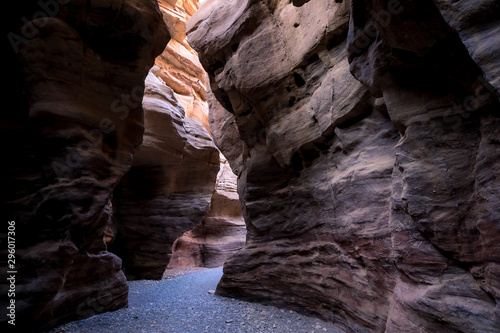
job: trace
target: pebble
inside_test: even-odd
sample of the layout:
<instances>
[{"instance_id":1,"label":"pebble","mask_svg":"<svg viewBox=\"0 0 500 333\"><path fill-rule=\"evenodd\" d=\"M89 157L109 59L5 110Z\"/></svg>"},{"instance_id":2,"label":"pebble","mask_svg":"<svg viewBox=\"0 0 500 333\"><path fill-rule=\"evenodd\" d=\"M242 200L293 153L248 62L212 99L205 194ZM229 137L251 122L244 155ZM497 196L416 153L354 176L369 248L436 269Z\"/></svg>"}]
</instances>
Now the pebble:
<instances>
[{"instance_id":1,"label":"pebble","mask_svg":"<svg viewBox=\"0 0 500 333\"><path fill-rule=\"evenodd\" d=\"M186 274L179 271L172 274L159 281L130 281L129 307L66 324L58 327L47 333L136 333L140 332L157 333L216 333L320 333L324 332L335 333L346 333L330 323L319 322L317 318L308 317L289 310L285 310L270 306L221 297L213 294L222 274L222 268L215 269L193 270Z\"/></svg>"}]
</instances>

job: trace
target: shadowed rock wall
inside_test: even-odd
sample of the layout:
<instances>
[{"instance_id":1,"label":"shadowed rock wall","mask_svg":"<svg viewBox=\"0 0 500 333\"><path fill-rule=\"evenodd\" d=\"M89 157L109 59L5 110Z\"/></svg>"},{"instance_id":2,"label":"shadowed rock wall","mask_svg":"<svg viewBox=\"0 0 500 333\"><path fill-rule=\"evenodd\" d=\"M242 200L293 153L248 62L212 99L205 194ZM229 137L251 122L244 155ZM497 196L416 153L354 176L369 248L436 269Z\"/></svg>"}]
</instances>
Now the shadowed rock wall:
<instances>
[{"instance_id":1,"label":"shadowed rock wall","mask_svg":"<svg viewBox=\"0 0 500 333\"><path fill-rule=\"evenodd\" d=\"M15 298L16 330L25 332L36 331L60 323L127 306L128 285L121 269L121 260L107 251L103 238L108 216L104 211L113 190L130 167L133 153L141 143L144 129L142 103L145 78L157 55L161 53L170 38L156 1L119 1L91 2L72 0L9 5L10 29L6 35L10 43L7 79L12 78L11 96L17 104L2 113L2 141L6 149L2 150L2 224L7 232L6 221L15 221L15 297L7 300L6 269L7 265L6 238L2 237L1 258L2 308L1 325L12 329L5 314L6 304Z\"/></svg>"},{"instance_id":2,"label":"shadowed rock wall","mask_svg":"<svg viewBox=\"0 0 500 333\"><path fill-rule=\"evenodd\" d=\"M500 131L498 95L498 34L490 34L500 28L500 3L493 1L484 1L473 8L462 2L451 4L440 1L415 2L403 1L391 14L385 2L353 2L352 8L358 15L352 15L349 39L349 56L352 73L377 96L383 96L392 120L399 130L401 137L395 149L390 222L395 263L401 275L397 278L387 319L387 331L396 332L432 331L469 332L475 331L494 332L500 329L499 287L498 280L500 257L498 242L500 238L500 218L499 145ZM378 38L371 37L360 46L359 40L375 24L379 33ZM370 18L369 12L385 13L386 18Z\"/></svg>"},{"instance_id":3,"label":"shadowed rock wall","mask_svg":"<svg viewBox=\"0 0 500 333\"><path fill-rule=\"evenodd\" d=\"M500 289L498 284L500 223L498 67L498 1L482 1L477 5L440 1L296 1L207 0L188 23L188 38L208 73L214 98L210 99L210 128L216 142L238 177L238 187L248 232L248 244L226 263L217 294L269 303L317 315L351 332L474 332L494 332L500 330Z\"/></svg>"}]
</instances>

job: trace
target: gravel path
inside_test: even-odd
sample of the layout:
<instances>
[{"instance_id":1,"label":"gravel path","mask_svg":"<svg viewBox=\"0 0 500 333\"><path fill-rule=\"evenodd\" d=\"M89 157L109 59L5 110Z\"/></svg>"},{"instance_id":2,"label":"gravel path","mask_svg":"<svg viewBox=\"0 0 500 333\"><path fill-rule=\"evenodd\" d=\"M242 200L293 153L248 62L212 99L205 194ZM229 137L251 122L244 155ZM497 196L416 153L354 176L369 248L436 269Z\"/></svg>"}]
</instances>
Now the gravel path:
<instances>
[{"instance_id":1,"label":"gravel path","mask_svg":"<svg viewBox=\"0 0 500 333\"><path fill-rule=\"evenodd\" d=\"M315 318L306 317L291 311L282 310L275 307L220 297L212 294L222 274L222 268L195 271L185 274L178 272L161 281L130 281L129 307L67 324L54 329L49 333L160 333L213 333L217 332L238 333L313 333L344 333L340 329Z\"/></svg>"}]
</instances>

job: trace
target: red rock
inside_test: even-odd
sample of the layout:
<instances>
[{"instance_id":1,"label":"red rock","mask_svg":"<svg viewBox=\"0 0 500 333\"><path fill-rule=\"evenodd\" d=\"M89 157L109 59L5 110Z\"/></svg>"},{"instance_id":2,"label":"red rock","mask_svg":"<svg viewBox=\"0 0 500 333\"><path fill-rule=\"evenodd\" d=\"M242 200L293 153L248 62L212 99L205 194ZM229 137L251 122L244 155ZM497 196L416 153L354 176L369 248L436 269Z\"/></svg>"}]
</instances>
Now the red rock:
<instances>
[{"instance_id":1,"label":"red rock","mask_svg":"<svg viewBox=\"0 0 500 333\"><path fill-rule=\"evenodd\" d=\"M157 73L160 78L165 82L165 84L174 90L177 99L184 109L187 117L197 120L208 130L208 106L205 93L207 89L206 73L199 61L197 54L187 42L186 32L186 21L197 11L199 4L198 0L186 0L178 1L160 0L159 3L163 16L172 37L164 51L156 60L156 64L160 69Z\"/></svg>"},{"instance_id":2,"label":"red rock","mask_svg":"<svg viewBox=\"0 0 500 333\"><path fill-rule=\"evenodd\" d=\"M169 269L175 269L189 267L206 267L210 268L222 266L229 257L244 246L246 239L246 230L241 208L241 204L236 189L236 177L231 170L226 159L222 156L220 170L218 174L214 192L212 196L210 209L207 214L204 220L192 230L187 232L181 237L174 242L172 258L168 266Z\"/></svg>"},{"instance_id":3,"label":"red rock","mask_svg":"<svg viewBox=\"0 0 500 333\"><path fill-rule=\"evenodd\" d=\"M19 62L13 61L8 73L12 76L14 97L21 95L16 84L22 77L23 91L19 104L2 117L2 142L10 142L2 160L11 162L2 173L2 207L4 219L16 221L16 329L25 332L47 328L62 322L86 317L126 306L128 287L119 258L107 251L102 237L107 224L103 212L113 190L130 167L133 154L141 142L143 130L143 113L141 104L145 77L155 58L170 39L155 1L124 1L88 2L74 0L59 6L52 14L30 21L35 13L38 18L42 8L23 3L8 13L16 20L27 18L25 27L11 32L26 40L20 44L12 44ZM6 248L2 246L1 261L7 259ZM1 316L2 325L8 326L6 316ZM6 281L3 263L2 290ZM2 291L2 307L7 299Z\"/></svg>"},{"instance_id":4,"label":"red rock","mask_svg":"<svg viewBox=\"0 0 500 333\"><path fill-rule=\"evenodd\" d=\"M198 2L190 0L176 2L160 0L159 4L163 17L172 37L164 51L155 61L156 65L147 80L148 86L144 103L146 128L143 143L135 156L132 168L117 188L114 199L115 205L116 242L112 246L112 250L124 259L124 266L129 279L160 279L171 258L173 242L184 233L202 222L208 211L218 168L218 152L208 131L208 106L205 95L206 85L206 74L199 62L196 52L186 43L185 24L198 7Z\"/></svg>"},{"instance_id":5,"label":"red rock","mask_svg":"<svg viewBox=\"0 0 500 333\"><path fill-rule=\"evenodd\" d=\"M238 187L248 232L248 244L226 262L217 294L273 304L314 314L349 331L398 332L432 331L447 332L498 331L500 327L498 275L500 223L498 76L499 60L495 53L498 43L498 5L491 0L472 5L460 2L370 1L301 2L279 1L213 1L205 2L187 24L188 38L208 73L212 90L210 124L214 139L238 177Z\"/></svg>"},{"instance_id":6,"label":"red rock","mask_svg":"<svg viewBox=\"0 0 500 333\"><path fill-rule=\"evenodd\" d=\"M143 104L145 112L145 130L143 142L134 157L132 167L115 191L113 196L114 212L117 228L116 240L111 250L123 259L128 279L160 279L170 260L173 242L185 232L192 229L204 219L210 207L210 203L219 166L219 153L206 129L197 121L185 116L185 111L176 98L174 91L155 75L161 70L156 65L147 78Z\"/></svg>"},{"instance_id":7,"label":"red rock","mask_svg":"<svg viewBox=\"0 0 500 333\"><path fill-rule=\"evenodd\" d=\"M498 124L498 101L495 90L497 82L494 78L499 63L498 59L489 56L490 48L477 48L471 43L478 42L497 44L487 30L499 28L489 23L490 11L498 13L498 6L484 1L480 10L469 8L471 19L459 29L451 13L457 10L466 10L462 3L450 7L437 0L438 8L428 4L401 1L402 13L393 16L390 23L380 28L383 38L381 44L370 43L360 52L351 53L353 74L383 96L392 119L401 131L401 138L397 146L392 190L393 207L390 222L393 227L395 263L403 275L398 277L386 328L390 332L410 332L416 329L427 331L494 331L500 329L500 318L497 301L500 296L496 283L482 275L486 266L496 271L499 251L497 246L500 236L498 193L500 189L497 182L499 149L492 138L499 137ZM412 40L404 39L401 24L411 27ZM351 48L357 38L355 34L350 44ZM487 70L485 77L481 70Z\"/></svg>"}]
</instances>

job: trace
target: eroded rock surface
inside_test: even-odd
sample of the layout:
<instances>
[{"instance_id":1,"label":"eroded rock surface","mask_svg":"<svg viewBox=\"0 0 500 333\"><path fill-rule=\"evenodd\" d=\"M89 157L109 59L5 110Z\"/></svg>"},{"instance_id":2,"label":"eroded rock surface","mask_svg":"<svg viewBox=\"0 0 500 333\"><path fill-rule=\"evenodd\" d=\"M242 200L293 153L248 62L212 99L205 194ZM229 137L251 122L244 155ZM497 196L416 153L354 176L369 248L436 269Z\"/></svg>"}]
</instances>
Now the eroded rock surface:
<instances>
[{"instance_id":1,"label":"eroded rock surface","mask_svg":"<svg viewBox=\"0 0 500 333\"><path fill-rule=\"evenodd\" d=\"M184 267L206 267L210 268L222 266L229 257L244 246L246 239L246 229L243 217L241 206L237 192L237 179L224 156L221 156L220 170L217 176L215 190L212 196L210 209L207 214L204 220L192 230L189 231L175 241L173 249L173 255L168 267L170 269L176 269Z\"/></svg>"},{"instance_id":2,"label":"eroded rock surface","mask_svg":"<svg viewBox=\"0 0 500 333\"><path fill-rule=\"evenodd\" d=\"M483 1L473 8L463 2L427 1L296 1L207 0L188 23L188 38L208 73L215 98L211 98L210 126L215 141L239 177L238 186L248 231L248 244L226 263L217 294L265 302L315 314L351 332L474 332L494 332L500 330L500 290L498 282L500 223L498 67L498 1Z\"/></svg>"},{"instance_id":3,"label":"eroded rock surface","mask_svg":"<svg viewBox=\"0 0 500 333\"><path fill-rule=\"evenodd\" d=\"M219 153L206 129L197 121L186 116L185 112L172 89L165 84L159 77L161 69L155 66L146 79L146 87L143 103L145 119L145 130L143 142L135 155L132 167L114 192L113 202L117 231L116 238L111 250L121 257L128 279L160 279L170 260L173 242L185 232L192 229L204 219L209 209L219 167Z\"/></svg>"},{"instance_id":4,"label":"eroded rock surface","mask_svg":"<svg viewBox=\"0 0 500 333\"><path fill-rule=\"evenodd\" d=\"M162 80L175 92L177 99L184 109L187 117L197 120L208 130L208 105L206 99L207 82L206 73L199 61L197 54L187 42L186 29L186 21L197 11L199 4L198 0L159 0L159 4L163 15L164 20L168 27L172 38L163 52L155 61L156 65L161 69L157 73Z\"/></svg>"},{"instance_id":5,"label":"eroded rock surface","mask_svg":"<svg viewBox=\"0 0 500 333\"><path fill-rule=\"evenodd\" d=\"M401 275L397 277L386 329L392 332L434 331L493 332L500 329L499 289L498 279L492 277L499 275L500 205L500 184L498 180L500 166L498 141L500 137L497 71L500 64L499 58L491 53L498 46L498 36L492 36L486 30L499 28L498 14L500 10L498 2L485 1L478 7L466 9L461 1L445 7L444 2L436 1L437 8L430 3L402 1L397 9L384 24L378 23L381 40L370 40L361 47L357 42L373 20L360 20L370 9L381 13L386 8L366 2L364 12L359 2L358 16L354 15L351 23L349 45L352 73L376 94L383 96L392 120L400 131L401 137L395 149L395 165L393 174L392 205L390 221L395 262ZM454 11L468 12L461 24L455 21ZM406 30L412 31L412 38L406 38Z\"/></svg>"},{"instance_id":6,"label":"eroded rock surface","mask_svg":"<svg viewBox=\"0 0 500 333\"><path fill-rule=\"evenodd\" d=\"M25 25L16 30L14 24L8 36L15 56L8 72L12 77L15 107L2 112L2 140L7 148L2 151L2 165L2 219L15 221L16 270L15 293L16 330L26 332L41 330L61 322L82 318L127 306L128 285L121 269L121 259L107 251L103 236L107 221L106 207L113 189L130 167L133 154L141 142L143 131L143 113L141 104L146 74L170 38L156 1L135 0L95 2L73 0L56 2L47 8L24 3L6 12ZM2 246L2 326L9 318L5 314L7 294L5 290L7 259L6 246Z\"/></svg>"}]
</instances>

